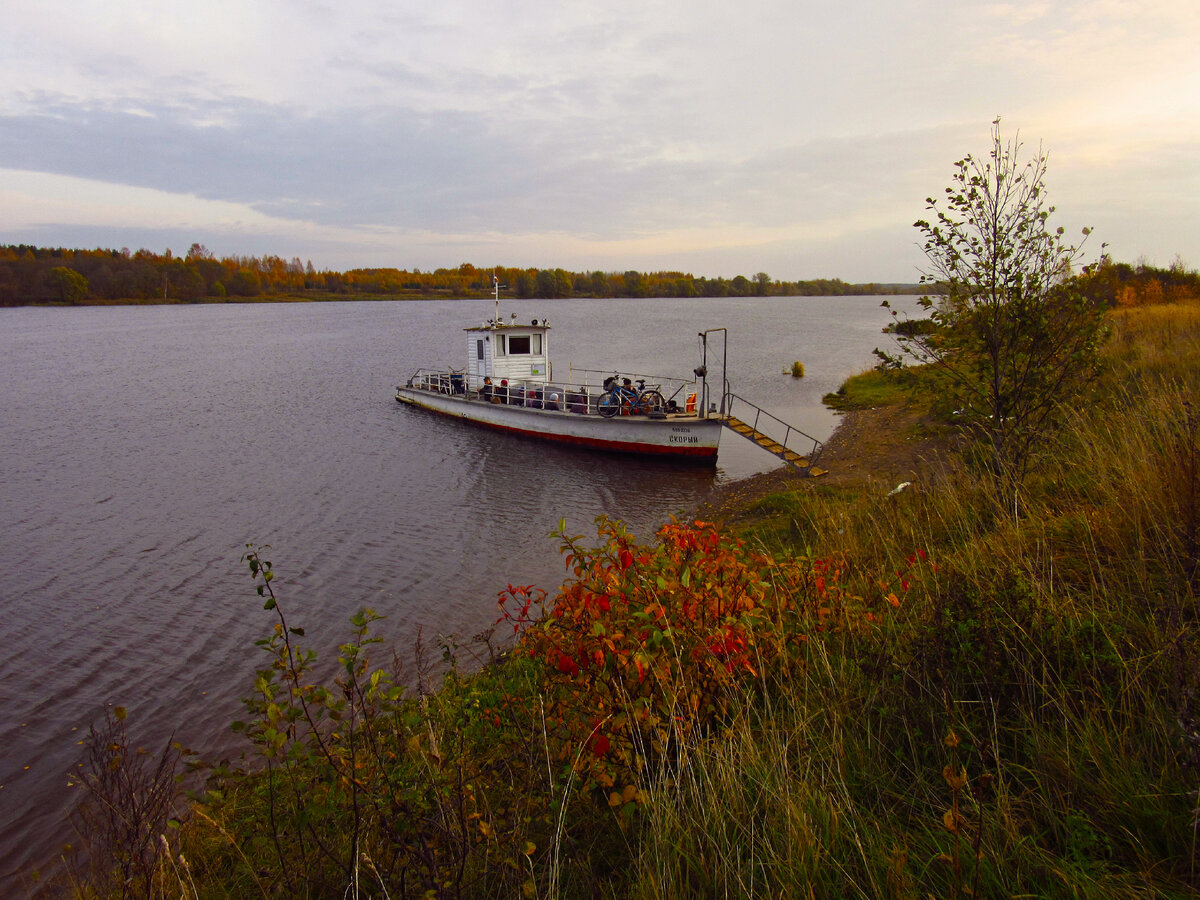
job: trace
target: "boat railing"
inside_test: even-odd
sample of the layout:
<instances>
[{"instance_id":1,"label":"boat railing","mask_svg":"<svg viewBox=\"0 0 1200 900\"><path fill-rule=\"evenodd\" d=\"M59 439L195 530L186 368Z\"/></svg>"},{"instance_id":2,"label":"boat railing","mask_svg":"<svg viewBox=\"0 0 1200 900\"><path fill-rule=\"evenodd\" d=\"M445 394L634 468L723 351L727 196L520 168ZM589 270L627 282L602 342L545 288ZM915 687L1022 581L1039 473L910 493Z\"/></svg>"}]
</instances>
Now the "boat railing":
<instances>
[{"instance_id":1,"label":"boat railing","mask_svg":"<svg viewBox=\"0 0 1200 900\"><path fill-rule=\"evenodd\" d=\"M434 370L421 368L417 370L407 381L406 387L450 395L466 393L466 378L465 373L454 371Z\"/></svg>"},{"instance_id":2,"label":"boat railing","mask_svg":"<svg viewBox=\"0 0 1200 900\"><path fill-rule=\"evenodd\" d=\"M815 464L824 446L821 441L782 420L749 401L735 394L731 391L727 391L722 400L722 406L726 420L736 419L745 422L756 436L760 435L778 442L784 450L791 450L806 458L810 464Z\"/></svg>"},{"instance_id":3,"label":"boat railing","mask_svg":"<svg viewBox=\"0 0 1200 900\"><path fill-rule=\"evenodd\" d=\"M407 388L460 397L469 401L487 401L536 409L569 412L582 415L598 415L598 401L606 392L603 382L614 375L613 370L571 370L571 378L565 382L535 380L507 379L487 385L481 377L455 370L422 369L417 370L407 381ZM676 411L683 412L690 406L695 410L695 383L673 378L621 373L621 377L627 377L635 381L644 380L648 389L652 387L662 393L669 406L674 400Z\"/></svg>"},{"instance_id":4,"label":"boat railing","mask_svg":"<svg viewBox=\"0 0 1200 900\"><path fill-rule=\"evenodd\" d=\"M644 382L646 387L658 390L669 404L673 400L681 410L685 407L687 397L697 391L697 381L677 378L668 376L652 375L630 372L616 372L612 369L600 370L578 368L570 366L570 379L591 390L605 392L604 382L615 375L621 378L629 378L633 383Z\"/></svg>"}]
</instances>

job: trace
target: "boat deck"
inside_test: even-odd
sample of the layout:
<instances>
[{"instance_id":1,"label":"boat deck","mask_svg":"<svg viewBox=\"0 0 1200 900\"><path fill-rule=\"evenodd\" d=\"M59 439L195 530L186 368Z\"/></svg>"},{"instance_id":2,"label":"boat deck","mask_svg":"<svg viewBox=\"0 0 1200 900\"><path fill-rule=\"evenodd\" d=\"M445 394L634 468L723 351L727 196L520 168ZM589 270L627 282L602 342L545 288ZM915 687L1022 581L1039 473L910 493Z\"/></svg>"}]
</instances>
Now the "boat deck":
<instances>
[{"instance_id":1,"label":"boat deck","mask_svg":"<svg viewBox=\"0 0 1200 900\"><path fill-rule=\"evenodd\" d=\"M666 411L634 414L600 415L598 402L604 392L580 384L528 383L494 385L490 392L485 385L471 386L460 373L420 373L397 389L396 399L405 404L476 423L499 431L607 451L668 457L711 463L715 460L723 422L713 415L706 417L675 404Z\"/></svg>"},{"instance_id":2,"label":"boat deck","mask_svg":"<svg viewBox=\"0 0 1200 900\"><path fill-rule=\"evenodd\" d=\"M465 402L489 403L508 408L522 408L530 411L560 413L585 416L599 416L599 400L608 393L598 386L582 383L571 384L534 381L516 381L493 385L471 384L463 373L419 370L404 386L398 388L397 399L405 402L404 392L435 394ZM668 406L660 413L641 413L626 409L621 416L641 417L655 420L674 419L698 420L704 418L698 411L694 392L684 393L687 385L682 383L670 397L664 396ZM659 385L647 385L658 390Z\"/></svg>"}]
</instances>

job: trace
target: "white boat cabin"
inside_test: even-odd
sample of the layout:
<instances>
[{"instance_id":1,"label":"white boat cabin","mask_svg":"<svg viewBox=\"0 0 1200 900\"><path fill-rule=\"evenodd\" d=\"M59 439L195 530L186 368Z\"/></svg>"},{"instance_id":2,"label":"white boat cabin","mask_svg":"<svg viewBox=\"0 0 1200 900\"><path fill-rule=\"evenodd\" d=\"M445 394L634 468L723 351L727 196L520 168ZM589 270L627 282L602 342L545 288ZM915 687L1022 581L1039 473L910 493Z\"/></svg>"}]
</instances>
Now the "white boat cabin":
<instances>
[{"instance_id":1,"label":"white boat cabin","mask_svg":"<svg viewBox=\"0 0 1200 900\"><path fill-rule=\"evenodd\" d=\"M503 379L515 382L549 382L551 378L549 355L549 325L546 319L534 319L530 325L516 325L515 318L509 323L490 320L482 325L466 329L468 346L467 384L472 388L476 388L483 383L484 377L490 377L496 385Z\"/></svg>"}]
</instances>

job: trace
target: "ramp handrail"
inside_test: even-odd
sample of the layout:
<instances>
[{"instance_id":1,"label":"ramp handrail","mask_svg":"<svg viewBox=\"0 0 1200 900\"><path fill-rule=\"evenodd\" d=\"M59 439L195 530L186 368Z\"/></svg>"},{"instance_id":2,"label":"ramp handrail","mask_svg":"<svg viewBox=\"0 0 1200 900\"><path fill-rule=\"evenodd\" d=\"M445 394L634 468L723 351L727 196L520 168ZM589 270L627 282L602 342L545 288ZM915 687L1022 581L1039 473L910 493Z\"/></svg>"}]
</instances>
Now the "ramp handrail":
<instances>
[{"instance_id":1,"label":"ramp handrail","mask_svg":"<svg viewBox=\"0 0 1200 900\"><path fill-rule=\"evenodd\" d=\"M748 400L735 394L731 391L727 391L723 399L723 409L726 416L732 416L744 421L756 432L760 432L759 425L763 418L783 427L785 431L782 441L768 435L779 442L785 450L791 450L806 458L811 466L815 465L824 447L823 443L775 416ZM808 454L801 453L788 445L793 436L812 442L812 449ZM734 414L735 401L754 411L753 421Z\"/></svg>"}]
</instances>

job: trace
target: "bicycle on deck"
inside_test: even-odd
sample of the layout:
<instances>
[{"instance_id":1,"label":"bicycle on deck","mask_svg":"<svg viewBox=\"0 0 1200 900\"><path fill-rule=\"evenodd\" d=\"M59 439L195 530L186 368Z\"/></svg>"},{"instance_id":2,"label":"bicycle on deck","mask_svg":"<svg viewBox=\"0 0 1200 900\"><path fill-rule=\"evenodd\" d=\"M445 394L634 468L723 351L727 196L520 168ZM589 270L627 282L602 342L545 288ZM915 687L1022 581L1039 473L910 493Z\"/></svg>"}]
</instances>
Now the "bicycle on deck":
<instances>
[{"instance_id":1,"label":"bicycle on deck","mask_svg":"<svg viewBox=\"0 0 1200 900\"><path fill-rule=\"evenodd\" d=\"M666 402L661 393L654 387L646 389L644 379L638 379L636 389L623 386L616 376L612 376L604 382L605 393L600 396L598 403L598 412L602 417L611 418L620 414L632 415L641 414L664 413L666 406Z\"/></svg>"}]
</instances>

